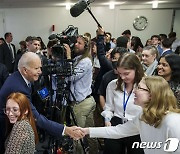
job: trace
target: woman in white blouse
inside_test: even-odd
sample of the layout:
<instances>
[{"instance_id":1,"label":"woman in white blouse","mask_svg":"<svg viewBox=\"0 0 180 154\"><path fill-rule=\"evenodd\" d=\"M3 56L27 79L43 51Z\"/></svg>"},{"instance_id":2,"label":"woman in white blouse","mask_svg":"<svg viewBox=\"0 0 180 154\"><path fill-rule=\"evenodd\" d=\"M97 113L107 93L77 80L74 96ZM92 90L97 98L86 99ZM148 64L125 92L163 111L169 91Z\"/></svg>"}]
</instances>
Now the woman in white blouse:
<instances>
[{"instance_id":1,"label":"woman in white blouse","mask_svg":"<svg viewBox=\"0 0 180 154\"><path fill-rule=\"evenodd\" d=\"M138 106L134 104L134 88L140 81L144 75L144 72L141 64L135 54L131 53L125 53L118 61L117 66L117 70L119 74L119 78L114 80L109 83L107 88L106 91L106 101L104 110L102 113L103 118L104 117L106 126L115 126L119 124L123 124L127 122L128 121L130 121L141 112L141 108ZM144 153L142 149L131 149L133 142L140 142L140 136L138 135L134 135L134 136L122 138L123 139L106 139L105 142L104 150L104 154L110 154L108 153L115 154L142 154Z\"/></svg>"},{"instance_id":2,"label":"woman in white blouse","mask_svg":"<svg viewBox=\"0 0 180 154\"><path fill-rule=\"evenodd\" d=\"M161 77L157 76L149 76L143 78L139 84L134 92L135 96L135 103L143 108L142 113L131 121L129 121L123 125L118 125L115 127L108 127L90 128L86 128L82 129L86 134L90 134L90 137L111 138L117 139L138 134L140 133L142 143L140 145L134 143L133 148L139 147L143 148L146 154L166 154L167 152L175 154L180 154L180 143L179 145L180 137L180 111L177 106L177 100L175 97L166 80Z\"/></svg>"}]
</instances>

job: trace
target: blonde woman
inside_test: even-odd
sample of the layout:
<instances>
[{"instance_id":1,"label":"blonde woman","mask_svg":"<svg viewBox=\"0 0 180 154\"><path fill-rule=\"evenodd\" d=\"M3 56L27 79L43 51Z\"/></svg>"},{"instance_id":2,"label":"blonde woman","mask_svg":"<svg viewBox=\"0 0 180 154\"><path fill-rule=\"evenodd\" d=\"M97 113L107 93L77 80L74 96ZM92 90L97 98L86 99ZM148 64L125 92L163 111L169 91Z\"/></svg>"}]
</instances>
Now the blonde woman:
<instances>
[{"instance_id":1,"label":"blonde woman","mask_svg":"<svg viewBox=\"0 0 180 154\"><path fill-rule=\"evenodd\" d=\"M176 138L180 141L180 111L177 106L177 100L175 97L166 80L161 77L157 76L147 76L142 79L138 85L136 90L134 91L135 97L135 104L142 107L142 113L133 120L121 125L120 124L114 127L84 128L81 129L87 134L90 134L90 137L111 138L117 139L138 134L140 133L141 141L147 143L162 143L156 148L144 148L145 154L166 154L167 142L165 145L165 141L169 138ZM177 148L175 148L173 154L180 154L180 148L176 143ZM163 150L165 146L165 151Z\"/></svg>"}]
</instances>

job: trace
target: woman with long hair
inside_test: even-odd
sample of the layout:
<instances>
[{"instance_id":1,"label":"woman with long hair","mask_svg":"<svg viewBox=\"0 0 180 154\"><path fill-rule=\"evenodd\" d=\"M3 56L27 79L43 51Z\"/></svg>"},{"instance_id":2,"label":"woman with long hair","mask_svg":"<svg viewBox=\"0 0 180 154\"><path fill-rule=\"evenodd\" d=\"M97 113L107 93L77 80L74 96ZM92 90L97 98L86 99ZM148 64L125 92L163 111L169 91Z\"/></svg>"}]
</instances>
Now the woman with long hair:
<instances>
[{"instance_id":1,"label":"woman with long hair","mask_svg":"<svg viewBox=\"0 0 180 154\"><path fill-rule=\"evenodd\" d=\"M116 79L110 82L107 87L106 92L106 101L105 105L104 110L102 113L103 118L104 117L106 126L115 126L119 124L123 124L131 120L140 113L141 109L138 105L134 105L134 92L133 94L134 89L140 81L144 75L144 72L141 64L139 60L134 53L125 53L124 55L120 57L117 63L117 65L118 79ZM144 153L142 149L132 149L132 146L133 142L140 142L140 136L138 135L134 135L134 136L123 138L118 140L106 139L105 142L104 150L104 154L125 154L127 151L127 154L134 154L138 153L139 154Z\"/></svg>"},{"instance_id":2,"label":"woman with long hair","mask_svg":"<svg viewBox=\"0 0 180 154\"><path fill-rule=\"evenodd\" d=\"M135 146L133 145L134 148L140 147L144 149L145 154L165 154L169 151L173 152L173 154L180 154L180 147L178 147L178 140L180 140L180 122L179 124L180 118L180 111L177 106L177 100L167 82L165 79L159 76L145 76L140 82L134 92L135 96L134 103L142 108L142 112L135 118L131 121L129 121L122 125L120 124L115 127L110 127L88 128L81 128L86 134L90 134L90 137L108 138L112 138L117 139L138 134L140 134L142 143ZM171 141L171 138L176 138L177 143L166 143Z\"/></svg>"},{"instance_id":3,"label":"woman with long hair","mask_svg":"<svg viewBox=\"0 0 180 154\"><path fill-rule=\"evenodd\" d=\"M175 54L167 54L169 55L161 56L157 67L157 74L165 79L169 84L171 88L174 93L174 94L178 101L179 109L180 107L180 56Z\"/></svg>"},{"instance_id":4,"label":"woman with long hair","mask_svg":"<svg viewBox=\"0 0 180 154\"><path fill-rule=\"evenodd\" d=\"M5 154L30 154L34 154L35 150L35 145L38 141L38 136L36 128L35 123L28 98L23 94L18 92L14 93L12 93L8 96L6 104L6 109L5 107L4 112L7 116L7 129L6 134L7 138L5 144Z\"/></svg>"}]
</instances>

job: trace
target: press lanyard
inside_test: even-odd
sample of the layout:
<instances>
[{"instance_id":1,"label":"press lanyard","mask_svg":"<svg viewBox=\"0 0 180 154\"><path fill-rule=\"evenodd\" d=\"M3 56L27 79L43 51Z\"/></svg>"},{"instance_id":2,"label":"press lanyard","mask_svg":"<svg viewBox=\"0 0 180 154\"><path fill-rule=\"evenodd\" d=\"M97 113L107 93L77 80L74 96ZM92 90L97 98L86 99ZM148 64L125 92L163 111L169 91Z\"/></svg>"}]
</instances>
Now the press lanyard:
<instances>
[{"instance_id":1,"label":"press lanyard","mask_svg":"<svg viewBox=\"0 0 180 154\"><path fill-rule=\"evenodd\" d=\"M126 90L125 87L125 83L124 86L124 91L123 104L123 111L124 109L123 115L125 118L125 112L128 101L132 92L132 90L131 90L129 95L128 96L126 100L125 99Z\"/></svg>"}]
</instances>

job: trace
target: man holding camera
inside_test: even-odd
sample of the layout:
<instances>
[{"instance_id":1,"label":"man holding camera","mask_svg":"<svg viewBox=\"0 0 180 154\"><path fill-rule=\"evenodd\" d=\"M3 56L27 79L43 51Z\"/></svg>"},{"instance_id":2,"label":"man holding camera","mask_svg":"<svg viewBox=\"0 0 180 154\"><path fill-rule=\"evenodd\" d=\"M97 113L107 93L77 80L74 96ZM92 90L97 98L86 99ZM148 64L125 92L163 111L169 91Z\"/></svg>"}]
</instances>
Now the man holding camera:
<instances>
[{"instance_id":1,"label":"man holding camera","mask_svg":"<svg viewBox=\"0 0 180 154\"><path fill-rule=\"evenodd\" d=\"M70 87L71 93L75 96L70 98L73 105L73 108L74 114L76 118L78 126L83 127L90 127L94 126L94 122L93 113L95 109L96 105L94 98L91 96L92 90L91 91L92 77L92 67L93 69L90 51L90 41L88 37L84 36L78 36L77 39L77 43L75 43L74 54L77 56L72 60L74 60L75 74L70 77L71 84ZM89 147L89 153L92 154L97 154L98 152L97 141L98 140L94 139L87 138ZM64 49L65 47L67 59L71 59L71 50L69 46L70 45L64 44ZM82 146L78 143L75 148L75 153L79 154L83 153Z\"/></svg>"},{"instance_id":2,"label":"man holding camera","mask_svg":"<svg viewBox=\"0 0 180 154\"><path fill-rule=\"evenodd\" d=\"M64 127L64 125L55 122L47 119L47 118L40 114L38 112L32 103L31 92L31 88L30 83L37 81L41 73L41 61L38 55L32 52L27 52L22 55L22 56L18 64L18 71L13 73L10 77L8 77L0 91L0 153L3 153L4 149L5 133L5 114L3 113L3 109L5 106L7 97L13 92L20 92L26 95L29 99L31 103L31 108L37 124L39 127L45 130L52 135L56 137L61 137L63 134L68 135L75 139L79 139L79 138L84 136L84 135L76 126L72 127Z\"/></svg>"}]
</instances>

